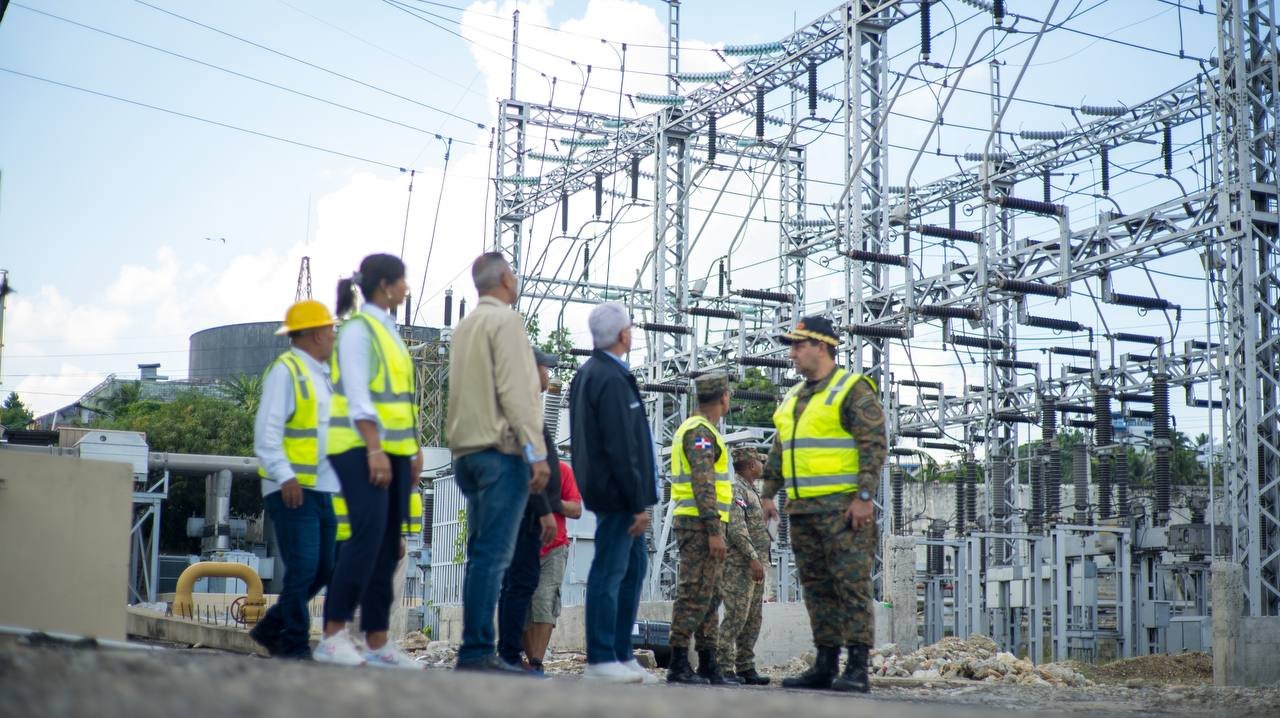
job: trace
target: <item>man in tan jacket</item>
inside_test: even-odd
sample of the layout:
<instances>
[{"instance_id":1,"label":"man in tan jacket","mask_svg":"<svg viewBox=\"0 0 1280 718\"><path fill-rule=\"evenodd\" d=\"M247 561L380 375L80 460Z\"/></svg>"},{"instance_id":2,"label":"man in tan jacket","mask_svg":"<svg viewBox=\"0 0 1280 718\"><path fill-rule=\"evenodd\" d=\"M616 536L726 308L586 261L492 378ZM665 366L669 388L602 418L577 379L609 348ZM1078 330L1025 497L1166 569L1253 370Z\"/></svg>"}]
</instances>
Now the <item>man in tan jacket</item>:
<instances>
[{"instance_id":1,"label":"man in tan jacket","mask_svg":"<svg viewBox=\"0 0 1280 718\"><path fill-rule=\"evenodd\" d=\"M522 672L497 657L494 618L501 580L512 558L517 530L531 492L541 492L550 476L541 415L539 377L522 318L512 308L518 297L518 281L506 259L498 252L482 254L473 264L472 277L480 298L478 305L457 327L451 343L447 431L457 484L467 500L467 560L463 589L463 635L456 669L501 672Z\"/></svg>"}]
</instances>

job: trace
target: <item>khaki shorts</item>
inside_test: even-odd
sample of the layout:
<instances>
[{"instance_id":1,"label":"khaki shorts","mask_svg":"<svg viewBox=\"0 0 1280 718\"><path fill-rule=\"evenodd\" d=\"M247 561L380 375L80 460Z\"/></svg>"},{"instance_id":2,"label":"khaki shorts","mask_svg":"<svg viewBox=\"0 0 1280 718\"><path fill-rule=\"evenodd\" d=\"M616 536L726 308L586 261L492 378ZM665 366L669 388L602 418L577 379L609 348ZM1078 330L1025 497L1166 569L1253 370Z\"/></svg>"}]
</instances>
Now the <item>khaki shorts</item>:
<instances>
[{"instance_id":1,"label":"khaki shorts","mask_svg":"<svg viewBox=\"0 0 1280 718\"><path fill-rule=\"evenodd\" d=\"M530 613L530 622L555 625L561 610L561 590L567 563L568 546L561 546L554 549L541 559L539 584L533 596Z\"/></svg>"}]
</instances>

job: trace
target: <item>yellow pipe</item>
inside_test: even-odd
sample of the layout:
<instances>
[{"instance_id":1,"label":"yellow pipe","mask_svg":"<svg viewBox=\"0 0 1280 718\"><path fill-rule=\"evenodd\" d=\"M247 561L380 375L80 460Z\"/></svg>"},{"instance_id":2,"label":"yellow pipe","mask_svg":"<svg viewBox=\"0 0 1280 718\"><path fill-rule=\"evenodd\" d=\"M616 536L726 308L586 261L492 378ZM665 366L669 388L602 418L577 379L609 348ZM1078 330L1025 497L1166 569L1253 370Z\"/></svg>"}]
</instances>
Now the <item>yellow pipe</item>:
<instances>
[{"instance_id":1,"label":"yellow pipe","mask_svg":"<svg viewBox=\"0 0 1280 718\"><path fill-rule=\"evenodd\" d=\"M231 562L202 561L191 565L181 573L178 579L172 609L174 616L194 618L193 590L196 580L207 577L222 577L239 579L246 583L248 590L242 613L242 619L246 625L255 625L265 612L265 601L262 581L256 572L248 565Z\"/></svg>"}]
</instances>

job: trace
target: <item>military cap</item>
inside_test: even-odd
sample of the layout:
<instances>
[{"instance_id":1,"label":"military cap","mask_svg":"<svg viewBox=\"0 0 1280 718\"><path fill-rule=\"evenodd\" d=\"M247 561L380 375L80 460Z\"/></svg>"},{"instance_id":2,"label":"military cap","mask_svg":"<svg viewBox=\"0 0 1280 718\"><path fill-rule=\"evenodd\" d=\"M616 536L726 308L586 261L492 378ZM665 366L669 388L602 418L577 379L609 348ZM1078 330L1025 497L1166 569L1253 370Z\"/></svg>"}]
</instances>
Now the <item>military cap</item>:
<instances>
[{"instance_id":1,"label":"military cap","mask_svg":"<svg viewBox=\"0 0 1280 718\"><path fill-rule=\"evenodd\" d=\"M695 388L698 396L706 396L717 395L729 389L729 382L728 375L723 373L710 373L699 376L695 380Z\"/></svg>"},{"instance_id":2,"label":"military cap","mask_svg":"<svg viewBox=\"0 0 1280 718\"><path fill-rule=\"evenodd\" d=\"M832 346L839 346L840 342L833 323L825 317L816 315L802 318L793 330L780 336L780 341L787 344L808 340L813 340L823 342Z\"/></svg>"},{"instance_id":3,"label":"military cap","mask_svg":"<svg viewBox=\"0 0 1280 718\"><path fill-rule=\"evenodd\" d=\"M732 460L735 465L741 462L745 462L753 459L763 461L763 459L754 447L746 446L738 446L733 448L732 453Z\"/></svg>"}]
</instances>

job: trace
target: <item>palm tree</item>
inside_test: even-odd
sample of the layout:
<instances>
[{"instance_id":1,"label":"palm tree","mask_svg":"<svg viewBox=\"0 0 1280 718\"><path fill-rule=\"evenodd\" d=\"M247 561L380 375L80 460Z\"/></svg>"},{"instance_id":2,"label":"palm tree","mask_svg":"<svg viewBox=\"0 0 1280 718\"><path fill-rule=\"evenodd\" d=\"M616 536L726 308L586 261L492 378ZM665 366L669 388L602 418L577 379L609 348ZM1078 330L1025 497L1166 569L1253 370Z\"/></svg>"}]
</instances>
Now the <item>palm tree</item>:
<instances>
[{"instance_id":1,"label":"palm tree","mask_svg":"<svg viewBox=\"0 0 1280 718\"><path fill-rule=\"evenodd\" d=\"M263 377L258 375L241 374L231 379L224 380L223 385L228 398L251 414L256 414L263 390Z\"/></svg>"}]
</instances>

